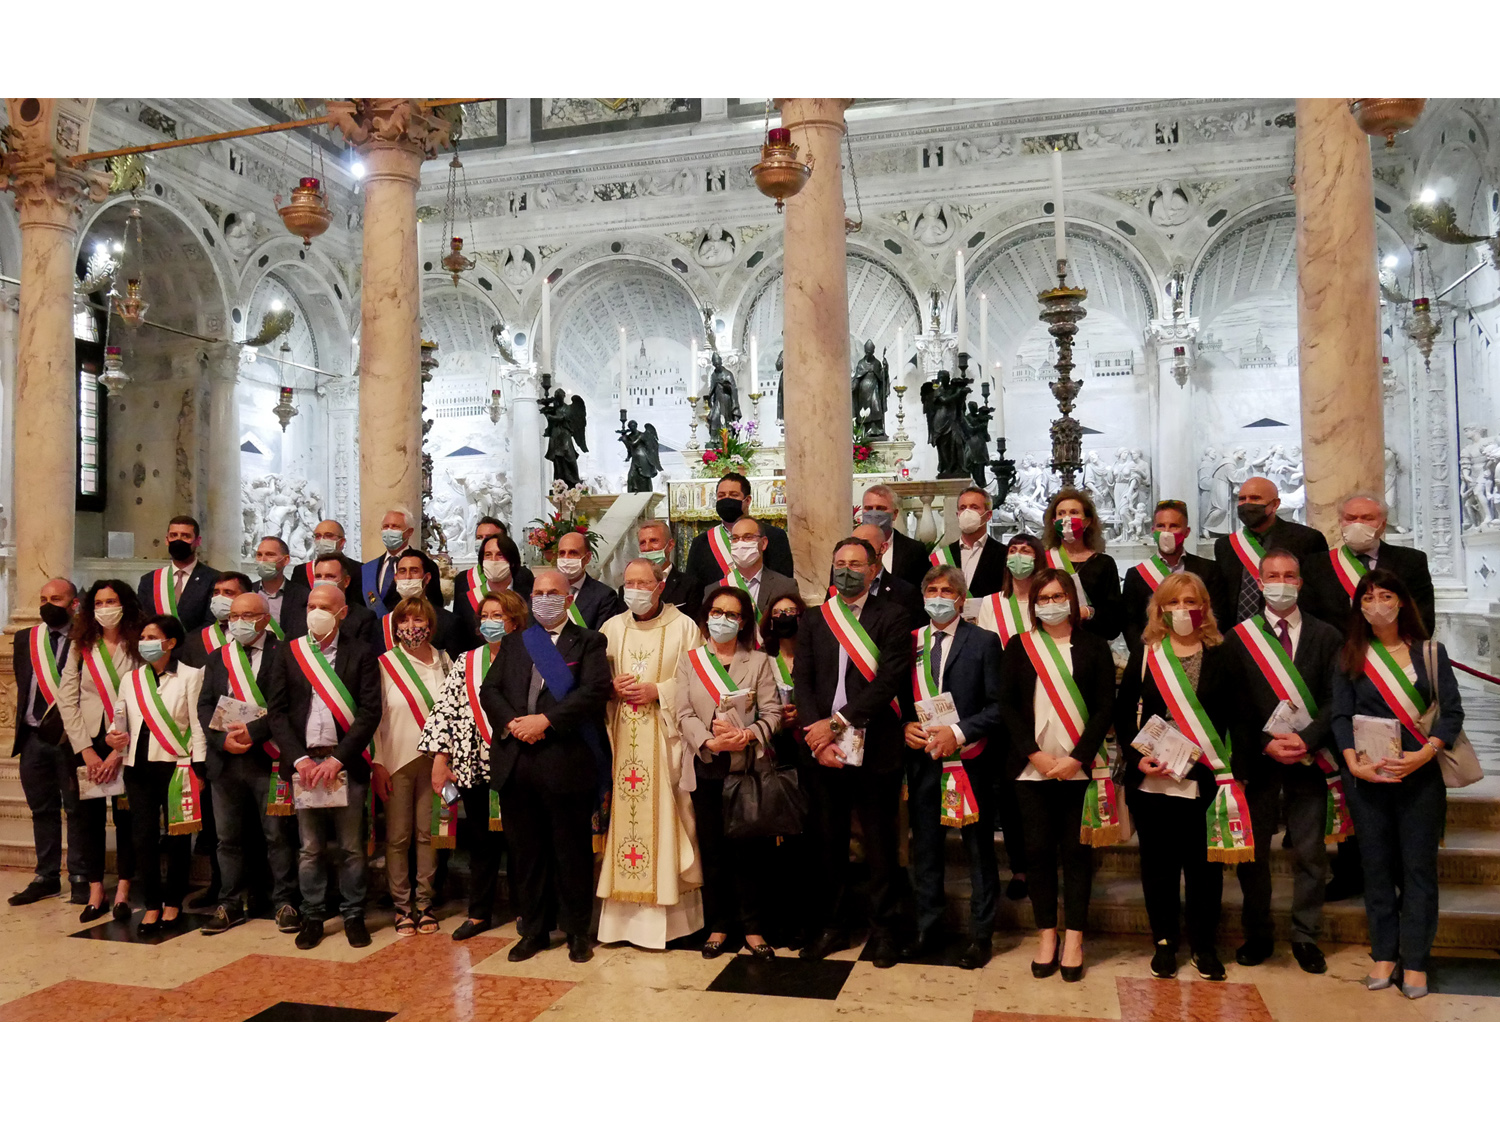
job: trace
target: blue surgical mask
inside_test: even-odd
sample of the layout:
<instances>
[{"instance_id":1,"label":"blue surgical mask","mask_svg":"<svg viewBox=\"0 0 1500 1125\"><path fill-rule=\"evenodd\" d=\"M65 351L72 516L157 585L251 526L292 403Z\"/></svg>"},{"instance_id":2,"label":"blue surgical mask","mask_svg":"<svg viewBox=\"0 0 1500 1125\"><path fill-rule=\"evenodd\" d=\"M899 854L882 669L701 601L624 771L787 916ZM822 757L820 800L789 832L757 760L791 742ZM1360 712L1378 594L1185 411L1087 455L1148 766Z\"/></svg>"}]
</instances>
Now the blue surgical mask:
<instances>
[{"instance_id":1,"label":"blue surgical mask","mask_svg":"<svg viewBox=\"0 0 1500 1125\"><path fill-rule=\"evenodd\" d=\"M736 637L740 628L739 622L717 615L710 615L707 621L708 631L713 640L719 643L727 643Z\"/></svg>"},{"instance_id":2,"label":"blue surgical mask","mask_svg":"<svg viewBox=\"0 0 1500 1125\"><path fill-rule=\"evenodd\" d=\"M498 642L506 633L506 627L503 619L484 619L479 624L479 631L484 640L488 643Z\"/></svg>"},{"instance_id":3,"label":"blue surgical mask","mask_svg":"<svg viewBox=\"0 0 1500 1125\"><path fill-rule=\"evenodd\" d=\"M664 565L666 561L666 550L640 551L640 557L659 565Z\"/></svg>"},{"instance_id":4,"label":"blue surgical mask","mask_svg":"<svg viewBox=\"0 0 1500 1125\"><path fill-rule=\"evenodd\" d=\"M403 544L405 536L404 530L396 529L383 529L381 535L382 543L389 552L397 549Z\"/></svg>"},{"instance_id":5,"label":"blue surgical mask","mask_svg":"<svg viewBox=\"0 0 1500 1125\"><path fill-rule=\"evenodd\" d=\"M924 608L929 617L939 626L947 625L957 614L957 605L955 600L941 597L929 597L924 600Z\"/></svg>"},{"instance_id":6,"label":"blue surgical mask","mask_svg":"<svg viewBox=\"0 0 1500 1125\"><path fill-rule=\"evenodd\" d=\"M161 658L164 652L164 642L154 639L143 639L138 644L138 652L143 661L149 664L154 663Z\"/></svg>"},{"instance_id":7,"label":"blue surgical mask","mask_svg":"<svg viewBox=\"0 0 1500 1125\"><path fill-rule=\"evenodd\" d=\"M232 639L242 645L249 645L256 639L257 631L254 622L241 619L229 621L227 631Z\"/></svg>"}]
</instances>

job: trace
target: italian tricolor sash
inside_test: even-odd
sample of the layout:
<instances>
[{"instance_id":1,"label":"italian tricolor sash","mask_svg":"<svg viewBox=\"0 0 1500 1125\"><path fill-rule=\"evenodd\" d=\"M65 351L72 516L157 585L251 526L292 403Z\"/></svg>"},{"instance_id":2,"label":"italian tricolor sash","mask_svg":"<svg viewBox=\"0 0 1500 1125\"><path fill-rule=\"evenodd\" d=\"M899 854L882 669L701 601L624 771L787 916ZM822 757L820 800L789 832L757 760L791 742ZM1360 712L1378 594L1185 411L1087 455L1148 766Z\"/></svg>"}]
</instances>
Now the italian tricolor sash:
<instances>
[{"instance_id":1,"label":"italian tricolor sash","mask_svg":"<svg viewBox=\"0 0 1500 1125\"><path fill-rule=\"evenodd\" d=\"M503 825L498 792L492 789L489 792L489 831L503 831Z\"/></svg>"},{"instance_id":2,"label":"italian tricolor sash","mask_svg":"<svg viewBox=\"0 0 1500 1125\"><path fill-rule=\"evenodd\" d=\"M986 740L981 740L969 746L955 749L954 753L943 758L940 794L940 824L950 827L962 827L978 821L978 802L969 777L962 763L964 757L974 758L982 751ZM932 666L931 654L935 629L930 625L913 632L914 653L912 670L914 694L918 700L928 701L938 696L937 678Z\"/></svg>"},{"instance_id":3,"label":"italian tricolor sash","mask_svg":"<svg viewBox=\"0 0 1500 1125\"><path fill-rule=\"evenodd\" d=\"M1241 787L1230 771L1228 753L1203 708L1170 644L1157 642L1147 649L1147 661L1157 688L1182 733L1199 747L1215 776L1217 792L1207 814L1207 858L1211 861L1233 864L1254 859L1254 840L1247 804Z\"/></svg>"},{"instance_id":4,"label":"italian tricolor sash","mask_svg":"<svg viewBox=\"0 0 1500 1125\"><path fill-rule=\"evenodd\" d=\"M472 717L477 731L486 746L493 742L493 731L480 701L480 690L490 668L492 659L488 645L482 645L468 654L468 658L465 662L465 689Z\"/></svg>"},{"instance_id":5,"label":"italian tricolor sash","mask_svg":"<svg viewBox=\"0 0 1500 1125\"><path fill-rule=\"evenodd\" d=\"M188 732L178 726L166 707L158 689L156 673L150 665L144 665L133 674L135 698L144 720L152 735L177 761L169 785L166 811L169 835L189 834L201 828L201 783L191 767L191 744Z\"/></svg>"},{"instance_id":6,"label":"italian tricolor sash","mask_svg":"<svg viewBox=\"0 0 1500 1125\"><path fill-rule=\"evenodd\" d=\"M1154 592L1162 580L1171 573L1171 567L1159 556L1154 556L1140 563L1134 568L1145 582L1150 590Z\"/></svg>"},{"instance_id":7,"label":"italian tricolor sash","mask_svg":"<svg viewBox=\"0 0 1500 1125\"><path fill-rule=\"evenodd\" d=\"M307 584L310 588L315 584L314 569L316 560L303 563L303 570Z\"/></svg>"},{"instance_id":8,"label":"italian tricolor sash","mask_svg":"<svg viewBox=\"0 0 1500 1125\"><path fill-rule=\"evenodd\" d=\"M232 642L222 647L222 656L231 692L236 699L246 702L253 702L262 709L267 705L264 696L255 678L249 653L237 642ZM281 777L278 770L272 769L265 813L272 816L291 816L294 810L289 781ZM268 740L263 744L266 753L273 761L280 758L280 748L273 742Z\"/></svg>"},{"instance_id":9,"label":"italian tricolor sash","mask_svg":"<svg viewBox=\"0 0 1500 1125\"><path fill-rule=\"evenodd\" d=\"M1026 622L1026 613L1022 608L1018 598L1013 595L1008 597L998 592L988 596L987 599L995 621L997 633L1003 645L1008 645L1012 638L1029 631L1032 626Z\"/></svg>"},{"instance_id":10,"label":"italian tricolor sash","mask_svg":"<svg viewBox=\"0 0 1500 1125\"><path fill-rule=\"evenodd\" d=\"M404 650L397 647L379 657L379 664L395 685L405 700L419 729L424 727L433 707L434 701L429 690L418 674Z\"/></svg>"},{"instance_id":11,"label":"italian tricolor sash","mask_svg":"<svg viewBox=\"0 0 1500 1125\"><path fill-rule=\"evenodd\" d=\"M32 628L30 640L30 653L34 677L38 690L49 707L55 706L60 685L60 675L55 656L48 638L49 631L45 626L39 625Z\"/></svg>"},{"instance_id":12,"label":"italian tricolor sash","mask_svg":"<svg viewBox=\"0 0 1500 1125\"><path fill-rule=\"evenodd\" d=\"M217 621L202 629L201 634L203 644L206 654L211 654L225 646L227 638L223 626Z\"/></svg>"},{"instance_id":13,"label":"italian tricolor sash","mask_svg":"<svg viewBox=\"0 0 1500 1125\"><path fill-rule=\"evenodd\" d=\"M933 566L959 566L959 554L956 543L949 543L937 547L928 557Z\"/></svg>"},{"instance_id":14,"label":"italian tricolor sash","mask_svg":"<svg viewBox=\"0 0 1500 1125\"><path fill-rule=\"evenodd\" d=\"M851 661L867 681L873 680L879 665L878 650L874 643L842 597L831 595L821 606L822 615L830 630ZM894 697L890 701L891 708L899 715L900 709Z\"/></svg>"},{"instance_id":15,"label":"italian tricolor sash","mask_svg":"<svg viewBox=\"0 0 1500 1125\"><path fill-rule=\"evenodd\" d=\"M716 706L721 703L725 696L740 689L717 656L705 645L689 652L689 660L699 681L712 698Z\"/></svg>"},{"instance_id":16,"label":"italian tricolor sash","mask_svg":"<svg viewBox=\"0 0 1500 1125\"><path fill-rule=\"evenodd\" d=\"M298 667L312 688L329 708L341 732L346 733L352 725L354 717L354 704L352 696L319 648L310 637L303 637L289 643L288 647Z\"/></svg>"},{"instance_id":17,"label":"italian tricolor sash","mask_svg":"<svg viewBox=\"0 0 1500 1125\"><path fill-rule=\"evenodd\" d=\"M431 805L430 838L431 846L437 849L452 849L457 847L456 829L458 816L458 801L448 805L439 794L433 794ZM497 794L492 792L492 798L497 798Z\"/></svg>"},{"instance_id":18,"label":"italian tricolor sash","mask_svg":"<svg viewBox=\"0 0 1500 1125\"><path fill-rule=\"evenodd\" d=\"M581 628L587 628L586 623L578 609L575 601L568 606L568 619Z\"/></svg>"},{"instance_id":19,"label":"italian tricolor sash","mask_svg":"<svg viewBox=\"0 0 1500 1125\"><path fill-rule=\"evenodd\" d=\"M153 573L152 586L156 613L174 616L178 616L177 596L172 576L173 567L162 567Z\"/></svg>"},{"instance_id":20,"label":"italian tricolor sash","mask_svg":"<svg viewBox=\"0 0 1500 1125\"><path fill-rule=\"evenodd\" d=\"M489 592L488 581L483 572L482 563L470 569L469 576L468 598L473 609L477 613L480 603Z\"/></svg>"},{"instance_id":21,"label":"italian tricolor sash","mask_svg":"<svg viewBox=\"0 0 1500 1125\"><path fill-rule=\"evenodd\" d=\"M711 529L708 533L708 544L722 573L728 575L734 568L730 541L728 532L722 525Z\"/></svg>"},{"instance_id":22,"label":"italian tricolor sash","mask_svg":"<svg viewBox=\"0 0 1500 1125\"><path fill-rule=\"evenodd\" d=\"M82 661L89 673L102 706L107 726L113 724L122 676L115 665L107 644L101 638L92 649L83 651ZM35 656L32 661L35 667Z\"/></svg>"},{"instance_id":23,"label":"italian tricolor sash","mask_svg":"<svg viewBox=\"0 0 1500 1125\"><path fill-rule=\"evenodd\" d=\"M1081 607L1091 606L1081 583L1077 577L1077 572L1074 564L1065 550L1060 547L1046 550L1048 565L1064 572L1074 579Z\"/></svg>"},{"instance_id":24,"label":"italian tricolor sash","mask_svg":"<svg viewBox=\"0 0 1500 1125\"><path fill-rule=\"evenodd\" d=\"M1240 530L1233 533L1230 537L1231 546L1244 567L1258 580L1261 562L1265 553L1265 549L1244 530Z\"/></svg>"},{"instance_id":25,"label":"italian tricolor sash","mask_svg":"<svg viewBox=\"0 0 1500 1125\"><path fill-rule=\"evenodd\" d=\"M277 640L285 640L285 636L283 628L277 621L274 616L268 618L267 628Z\"/></svg>"},{"instance_id":26,"label":"italian tricolor sash","mask_svg":"<svg viewBox=\"0 0 1500 1125\"><path fill-rule=\"evenodd\" d=\"M774 672L778 687L790 695L793 690L793 679L791 671L787 665L784 657L778 652L774 659Z\"/></svg>"},{"instance_id":27,"label":"italian tricolor sash","mask_svg":"<svg viewBox=\"0 0 1500 1125\"><path fill-rule=\"evenodd\" d=\"M1425 743L1428 737L1420 728L1418 721L1425 707L1415 684L1397 664L1385 646L1372 638L1367 649L1364 669L1397 719L1421 743Z\"/></svg>"},{"instance_id":28,"label":"italian tricolor sash","mask_svg":"<svg viewBox=\"0 0 1500 1125\"><path fill-rule=\"evenodd\" d=\"M383 648L388 651L398 647L394 629L394 615L387 613L381 617L381 624Z\"/></svg>"},{"instance_id":29,"label":"italian tricolor sash","mask_svg":"<svg viewBox=\"0 0 1500 1125\"><path fill-rule=\"evenodd\" d=\"M1340 547L1330 551L1330 557L1334 571L1347 595L1352 599L1359 581L1367 572L1367 568L1347 546L1341 545Z\"/></svg>"}]
</instances>

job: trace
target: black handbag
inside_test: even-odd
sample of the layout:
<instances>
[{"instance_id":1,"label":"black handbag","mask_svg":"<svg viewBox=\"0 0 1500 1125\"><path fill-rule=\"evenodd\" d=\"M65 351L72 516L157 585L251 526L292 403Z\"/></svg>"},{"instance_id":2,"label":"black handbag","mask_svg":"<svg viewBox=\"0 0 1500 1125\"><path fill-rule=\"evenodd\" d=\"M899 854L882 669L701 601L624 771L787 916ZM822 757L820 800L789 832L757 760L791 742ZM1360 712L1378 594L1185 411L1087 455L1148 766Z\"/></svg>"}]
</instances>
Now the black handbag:
<instances>
[{"instance_id":1,"label":"black handbag","mask_svg":"<svg viewBox=\"0 0 1500 1125\"><path fill-rule=\"evenodd\" d=\"M761 838L798 835L802 833L809 806L807 795L801 788L795 766L785 766L762 772L752 768L728 774L723 781L723 816L725 837L732 839Z\"/></svg>"}]
</instances>

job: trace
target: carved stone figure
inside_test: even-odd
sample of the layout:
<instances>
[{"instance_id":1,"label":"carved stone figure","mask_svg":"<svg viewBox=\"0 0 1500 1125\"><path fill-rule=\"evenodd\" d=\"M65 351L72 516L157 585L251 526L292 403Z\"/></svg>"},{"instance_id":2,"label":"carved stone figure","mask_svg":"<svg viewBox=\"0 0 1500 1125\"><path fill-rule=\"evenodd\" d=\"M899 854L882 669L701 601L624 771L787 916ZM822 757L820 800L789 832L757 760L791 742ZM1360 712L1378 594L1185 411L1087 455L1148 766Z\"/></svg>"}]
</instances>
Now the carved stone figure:
<instances>
[{"instance_id":1,"label":"carved stone figure","mask_svg":"<svg viewBox=\"0 0 1500 1125\"><path fill-rule=\"evenodd\" d=\"M628 465L627 490L634 493L654 491L653 478L663 471L659 456L659 443L656 427L648 422L642 431L635 420L630 420L625 428L619 432L620 441L625 445Z\"/></svg>"},{"instance_id":2,"label":"carved stone figure","mask_svg":"<svg viewBox=\"0 0 1500 1125\"><path fill-rule=\"evenodd\" d=\"M575 394L569 403L562 388L557 388L551 397L539 405L539 411L546 420L545 433L548 443L545 458L552 463L555 479L571 486L580 483L577 460L579 450L587 452L586 437L586 409L583 399Z\"/></svg>"},{"instance_id":3,"label":"carved stone figure","mask_svg":"<svg viewBox=\"0 0 1500 1125\"><path fill-rule=\"evenodd\" d=\"M1170 227L1180 225L1190 217L1192 210L1192 202L1185 187L1177 179L1164 179L1158 184L1147 205L1147 212L1153 222L1162 227Z\"/></svg>"},{"instance_id":4,"label":"carved stone figure","mask_svg":"<svg viewBox=\"0 0 1500 1125\"><path fill-rule=\"evenodd\" d=\"M708 381L708 434L711 441L717 442L720 430L741 418L737 384L733 373L726 369L719 354L715 351L711 356L712 369Z\"/></svg>"},{"instance_id":5,"label":"carved stone figure","mask_svg":"<svg viewBox=\"0 0 1500 1125\"><path fill-rule=\"evenodd\" d=\"M875 346L873 341L867 340L864 345L864 353L855 366L852 382L853 417L856 425L861 427L865 440L876 441L888 440L884 423L890 388L889 364L884 355L879 359L874 356Z\"/></svg>"},{"instance_id":6,"label":"carved stone figure","mask_svg":"<svg viewBox=\"0 0 1500 1125\"><path fill-rule=\"evenodd\" d=\"M506 253L506 258L500 272L502 280L514 287L519 288L531 279L535 271L535 260L531 253L522 245L510 246Z\"/></svg>"},{"instance_id":7,"label":"carved stone figure","mask_svg":"<svg viewBox=\"0 0 1500 1125\"><path fill-rule=\"evenodd\" d=\"M937 201L929 201L918 215L913 222L912 233L917 240L927 246L938 246L946 242L953 235L953 227L948 218L942 204Z\"/></svg>"},{"instance_id":8,"label":"carved stone figure","mask_svg":"<svg viewBox=\"0 0 1500 1125\"><path fill-rule=\"evenodd\" d=\"M224 230L225 244L237 261L245 258L254 248L260 236L257 217L253 212L238 212L227 221Z\"/></svg>"},{"instance_id":9,"label":"carved stone figure","mask_svg":"<svg viewBox=\"0 0 1500 1125\"><path fill-rule=\"evenodd\" d=\"M736 242L733 235L726 231L722 226L715 224L708 227L695 244L694 255L699 264L709 268L727 265L733 261L736 251Z\"/></svg>"},{"instance_id":10,"label":"carved stone figure","mask_svg":"<svg viewBox=\"0 0 1500 1125\"><path fill-rule=\"evenodd\" d=\"M936 378L923 384L921 388L921 401L928 425L929 441L938 453L938 479L964 478L970 475L965 463L966 439L962 413L972 380L964 377L953 377L949 371L941 370Z\"/></svg>"},{"instance_id":11,"label":"carved stone figure","mask_svg":"<svg viewBox=\"0 0 1500 1125\"><path fill-rule=\"evenodd\" d=\"M320 491L304 478L267 473L242 485L242 522L245 534L242 549L244 557L252 557L261 537L273 535L285 540L293 557L304 558L312 554L312 531L322 516L323 503Z\"/></svg>"}]
</instances>

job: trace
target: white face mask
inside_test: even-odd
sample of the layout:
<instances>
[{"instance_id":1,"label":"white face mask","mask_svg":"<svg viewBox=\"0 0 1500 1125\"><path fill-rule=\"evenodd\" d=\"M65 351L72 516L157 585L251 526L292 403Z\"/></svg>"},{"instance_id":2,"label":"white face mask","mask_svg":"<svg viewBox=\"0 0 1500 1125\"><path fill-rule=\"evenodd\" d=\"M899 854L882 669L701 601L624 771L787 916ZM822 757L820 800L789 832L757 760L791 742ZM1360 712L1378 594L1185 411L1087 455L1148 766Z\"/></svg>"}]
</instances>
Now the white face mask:
<instances>
[{"instance_id":1,"label":"white face mask","mask_svg":"<svg viewBox=\"0 0 1500 1125\"><path fill-rule=\"evenodd\" d=\"M330 611L320 607L311 609L307 613L307 622L310 634L315 637L326 638L334 632L338 625L338 618Z\"/></svg>"},{"instance_id":2,"label":"white face mask","mask_svg":"<svg viewBox=\"0 0 1500 1125\"><path fill-rule=\"evenodd\" d=\"M1038 620L1047 625L1057 625L1069 619L1071 612L1071 606L1066 602L1054 603L1040 604L1036 607L1035 614Z\"/></svg>"},{"instance_id":3,"label":"white face mask","mask_svg":"<svg viewBox=\"0 0 1500 1125\"><path fill-rule=\"evenodd\" d=\"M339 582L335 579L329 578L316 578L313 583L313 587L324 586L338 586Z\"/></svg>"},{"instance_id":4,"label":"white face mask","mask_svg":"<svg viewBox=\"0 0 1500 1125\"><path fill-rule=\"evenodd\" d=\"M584 567L584 561L580 558L564 558L556 559L556 569L571 581L583 573Z\"/></svg>"},{"instance_id":5,"label":"white face mask","mask_svg":"<svg viewBox=\"0 0 1500 1125\"><path fill-rule=\"evenodd\" d=\"M736 564L742 568L748 568L754 566L760 558L760 550L757 542L734 542L731 547L731 554Z\"/></svg>"},{"instance_id":6,"label":"white face mask","mask_svg":"<svg viewBox=\"0 0 1500 1125\"><path fill-rule=\"evenodd\" d=\"M512 574L508 561L502 560L485 560L482 565L485 578L491 582L502 582Z\"/></svg>"},{"instance_id":7,"label":"white face mask","mask_svg":"<svg viewBox=\"0 0 1500 1125\"><path fill-rule=\"evenodd\" d=\"M1270 609L1283 614L1287 612L1296 605L1300 587L1296 584L1284 582L1266 582L1263 587L1263 596L1266 604Z\"/></svg>"},{"instance_id":8,"label":"white face mask","mask_svg":"<svg viewBox=\"0 0 1500 1125\"><path fill-rule=\"evenodd\" d=\"M1179 545L1178 533L1170 531L1162 531L1155 533L1159 553L1163 555L1175 553Z\"/></svg>"},{"instance_id":9,"label":"white face mask","mask_svg":"<svg viewBox=\"0 0 1500 1125\"><path fill-rule=\"evenodd\" d=\"M623 593L623 598L627 606L633 614L642 615L649 613L652 608L656 591L626 588Z\"/></svg>"},{"instance_id":10,"label":"white face mask","mask_svg":"<svg viewBox=\"0 0 1500 1125\"><path fill-rule=\"evenodd\" d=\"M1379 537L1376 529L1368 524L1356 522L1342 524L1342 534L1345 544L1356 553L1364 553L1377 542Z\"/></svg>"},{"instance_id":11,"label":"white face mask","mask_svg":"<svg viewBox=\"0 0 1500 1125\"><path fill-rule=\"evenodd\" d=\"M231 596L216 595L211 598L210 608L216 620L223 622L228 618L233 600Z\"/></svg>"},{"instance_id":12,"label":"white face mask","mask_svg":"<svg viewBox=\"0 0 1500 1125\"><path fill-rule=\"evenodd\" d=\"M400 598L409 598L421 595L424 589L424 581L418 577L411 579L398 579L395 583L395 588Z\"/></svg>"},{"instance_id":13,"label":"white face mask","mask_svg":"<svg viewBox=\"0 0 1500 1125\"><path fill-rule=\"evenodd\" d=\"M1399 603L1374 603L1372 604L1362 604L1361 611L1365 619L1372 625L1387 625L1395 621L1399 613Z\"/></svg>"},{"instance_id":14,"label":"white face mask","mask_svg":"<svg viewBox=\"0 0 1500 1125\"><path fill-rule=\"evenodd\" d=\"M123 618L123 609L121 605L96 607L94 615L97 623L104 628L113 628L119 625Z\"/></svg>"},{"instance_id":15,"label":"white face mask","mask_svg":"<svg viewBox=\"0 0 1500 1125\"><path fill-rule=\"evenodd\" d=\"M318 538L314 540L314 547L315 555L320 558L331 556L338 552L338 540L334 538Z\"/></svg>"},{"instance_id":16,"label":"white face mask","mask_svg":"<svg viewBox=\"0 0 1500 1125\"><path fill-rule=\"evenodd\" d=\"M532 612L538 623L548 630L555 628L565 618L567 611L565 595L549 594L535 594L532 599Z\"/></svg>"},{"instance_id":17,"label":"white face mask","mask_svg":"<svg viewBox=\"0 0 1500 1125\"><path fill-rule=\"evenodd\" d=\"M984 517L982 512L974 509L964 509L958 512L957 520L959 528L962 533L971 535L977 532L984 524Z\"/></svg>"}]
</instances>

